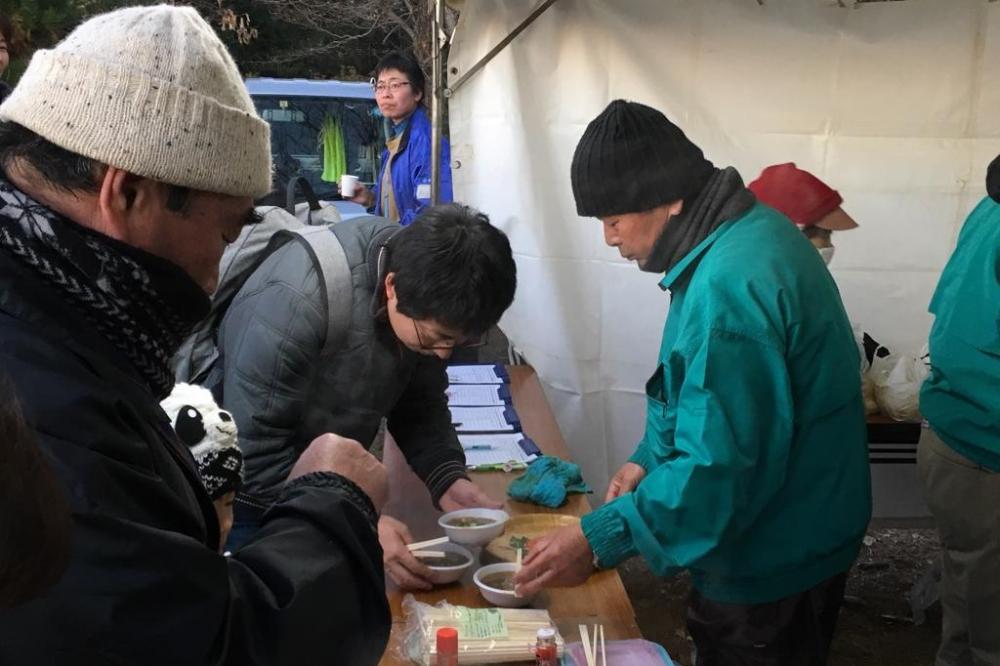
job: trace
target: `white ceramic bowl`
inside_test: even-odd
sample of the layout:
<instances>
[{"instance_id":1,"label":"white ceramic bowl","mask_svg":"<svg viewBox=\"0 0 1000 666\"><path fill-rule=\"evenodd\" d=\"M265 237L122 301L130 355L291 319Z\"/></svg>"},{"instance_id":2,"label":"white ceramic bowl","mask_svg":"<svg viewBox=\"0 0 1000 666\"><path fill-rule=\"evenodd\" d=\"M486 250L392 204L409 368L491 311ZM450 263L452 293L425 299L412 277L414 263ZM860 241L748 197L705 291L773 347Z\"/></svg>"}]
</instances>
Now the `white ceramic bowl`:
<instances>
[{"instance_id":1,"label":"white ceramic bowl","mask_svg":"<svg viewBox=\"0 0 1000 666\"><path fill-rule=\"evenodd\" d=\"M506 572L514 573L518 566L514 563L505 562L483 566L474 573L474 581L482 596L490 603L500 607L514 608L526 606L531 603L534 597L521 597L515 596L514 592L491 587L483 583L483 578L495 573Z\"/></svg>"},{"instance_id":2,"label":"white ceramic bowl","mask_svg":"<svg viewBox=\"0 0 1000 666\"><path fill-rule=\"evenodd\" d=\"M509 519L509 515L501 510L477 508L452 511L441 516L438 522L452 542L468 546L484 546L493 539L503 533L506 523ZM467 527L458 527L447 524L448 522L458 518L478 518L491 519L491 523L483 525Z\"/></svg>"},{"instance_id":3,"label":"white ceramic bowl","mask_svg":"<svg viewBox=\"0 0 1000 666\"><path fill-rule=\"evenodd\" d=\"M451 543L447 543L429 547L428 550L438 550L444 552L457 553L465 557L467 560L464 564L453 566L445 566L437 567L432 565L433 559L421 560L432 570L431 581L437 585L442 585L451 583L461 578L464 574L474 563L474 558L471 552L467 549L460 545Z\"/></svg>"}]
</instances>

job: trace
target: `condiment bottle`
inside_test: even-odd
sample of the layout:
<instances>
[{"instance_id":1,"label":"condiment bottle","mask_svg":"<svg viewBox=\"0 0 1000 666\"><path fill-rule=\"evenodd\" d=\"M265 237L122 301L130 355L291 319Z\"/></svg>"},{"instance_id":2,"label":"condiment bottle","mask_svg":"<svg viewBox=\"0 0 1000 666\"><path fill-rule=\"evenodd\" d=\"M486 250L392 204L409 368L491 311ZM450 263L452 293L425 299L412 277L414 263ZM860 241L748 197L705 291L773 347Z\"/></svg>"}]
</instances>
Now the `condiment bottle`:
<instances>
[{"instance_id":1,"label":"condiment bottle","mask_svg":"<svg viewBox=\"0 0 1000 666\"><path fill-rule=\"evenodd\" d=\"M458 634L456 629L447 627L438 629L436 636L437 666L458 666Z\"/></svg>"},{"instance_id":2,"label":"condiment bottle","mask_svg":"<svg viewBox=\"0 0 1000 666\"><path fill-rule=\"evenodd\" d=\"M558 650L556 642L556 630L552 627L544 627L537 630L535 654L537 666L558 666L559 663Z\"/></svg>"}]
</instances>

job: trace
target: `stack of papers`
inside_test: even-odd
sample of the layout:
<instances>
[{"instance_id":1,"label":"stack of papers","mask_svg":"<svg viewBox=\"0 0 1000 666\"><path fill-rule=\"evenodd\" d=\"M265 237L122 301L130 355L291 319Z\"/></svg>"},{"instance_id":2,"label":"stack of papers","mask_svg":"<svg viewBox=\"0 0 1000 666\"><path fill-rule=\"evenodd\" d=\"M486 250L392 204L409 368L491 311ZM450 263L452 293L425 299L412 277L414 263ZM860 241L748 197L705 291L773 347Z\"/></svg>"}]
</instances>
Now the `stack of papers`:
<instances>
[{"instance_id":1,"label":"stack of papers","mask_svg":"<svg viewBox=\"0 0 1000 666\"><path fill-rule=\"evenodd\" d=\"M471 365L452 365L447 368L449 383L447 394L451 418L465 451L467 466L471 469L521 469L541 453L532 441L522 434L520 420L513 407L507 371L503 366L495 364L475 364Z\"/></svg>"}]
</instances>

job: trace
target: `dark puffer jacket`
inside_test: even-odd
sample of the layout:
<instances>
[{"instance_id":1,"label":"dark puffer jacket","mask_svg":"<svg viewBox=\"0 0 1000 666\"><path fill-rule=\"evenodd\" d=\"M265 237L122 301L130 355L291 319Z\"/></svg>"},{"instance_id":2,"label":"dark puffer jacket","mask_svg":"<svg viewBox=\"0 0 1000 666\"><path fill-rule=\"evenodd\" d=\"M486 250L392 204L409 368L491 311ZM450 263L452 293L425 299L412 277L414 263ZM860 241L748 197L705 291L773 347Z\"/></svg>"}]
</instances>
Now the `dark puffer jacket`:
<instances>
[{"instance_id":1,"label":"dark puffer jacket","mask_svg":"<svg viewBox=\"0 0 1000 666\"><path fill-rule=\"evenodd\" d=\"M457 478L467 478L464 456L447 407L445 362L434 356L419 354L399 344L380 309L383 283L386 243L400 226L382 218L368 216L335 224L331 228L343 248L351 271L353 296L349 327L341 349L324 349L327 306L320 278L308 249L301 243L290 241L268 256L245 282L224 316L217 339L224 372L222 403L235 418L246 463L243 495L264 505L274 500L296 459L312 439L328 431L370 445L383 419L415 472L424 480L435 502Z\"/></svg>"},{"instance_id":2,"label":"dark puffer jacket","mask_svg":"<svg viewBox=\"0 0 1000 666\"><path fill-rule=\"evenodd\" d=\"M131 364L44 284L0 252L0 365L14 384L41 447L66 490L73 514L72 553L68 569L56 587L44 596L21 607L0 612L0 663L6 666L138 664L372 664L378 661L388 640L390 622L373 506L355 485L338 475L325 473L304 476L282 489L256 538L231 558L219 555L217 517L188 450L178 442L157 400Z\"/></svg>"}]
</instances>

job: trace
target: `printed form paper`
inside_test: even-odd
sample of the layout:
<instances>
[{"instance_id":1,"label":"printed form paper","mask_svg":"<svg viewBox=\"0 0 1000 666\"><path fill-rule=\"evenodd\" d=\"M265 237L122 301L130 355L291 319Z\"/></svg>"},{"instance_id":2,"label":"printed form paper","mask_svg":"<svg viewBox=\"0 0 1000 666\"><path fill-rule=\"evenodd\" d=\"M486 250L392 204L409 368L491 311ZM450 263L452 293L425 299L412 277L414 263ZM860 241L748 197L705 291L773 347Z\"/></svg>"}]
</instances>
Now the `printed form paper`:
<instances>
[{"instance_id":1,"label":"printed form paper","mask_svg":"<svg viewBox=\"0 0 1000 666\"><path fill-rule=\"evenodd\" d=\"M446 391L449 406L501 406L507 403L501 396L502 385L457 384L449 386Z\"/></svg>"},{"instance_id":2,"label":"printed form paper","mask_svg":"<svg viewBox=\"0 0 1000 666\"><path fill-rule=\"evenodd\" d=\"M509 407L503 406L489 406L485 407L450 407L452 422L458 432L510 432L515 430L514 426L507 418Z\"/></svg>"},{"instance_id":3,"label":"printed form paper","mask_svg":"<svg viewBox=\"0 0 1000 666\"><path fill-rule=\"evenodd\" d=\"M467 466L471 468L493 465L502 465L506 463L520 463L527 464L534 460L538 454L525 452L525 447L530 450L537 451L537 447L529 441L526 447L522 446L521 442L526 439L522 433L510 434L461 434L458 438L465 452Z\"/></svg>"},{"instance_id":4,"label":"printed form paper","mask_svg":"<svg viewBox=\"0 0 1000 666\"><path fill-rule=\"evenodd\" d=\"M453 365L447 367L447 371L448 379L450 384L504 384L504 377L498 374L496 365L489 364L487 365Z\"/></svg>"}]
</instances>

